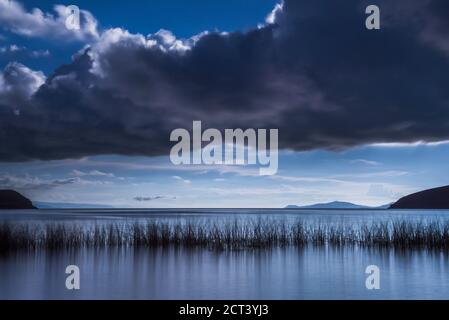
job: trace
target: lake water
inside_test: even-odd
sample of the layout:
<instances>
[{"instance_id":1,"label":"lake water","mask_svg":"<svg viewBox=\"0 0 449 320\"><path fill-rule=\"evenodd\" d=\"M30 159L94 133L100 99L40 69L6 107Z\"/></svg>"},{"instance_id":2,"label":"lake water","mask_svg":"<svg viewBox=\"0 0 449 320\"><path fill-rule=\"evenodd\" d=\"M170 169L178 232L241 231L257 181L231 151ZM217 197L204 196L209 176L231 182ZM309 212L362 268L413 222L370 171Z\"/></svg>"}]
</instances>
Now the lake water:
<instances>
[{"instance_id":1,"label":"lake water","mask_svg":"<svg viewBox=\"0 0 449 320\"><path fill-rule=\"evenodd\" d=\"M16 252L0 257L0 299L449 299L449 252L444 251L379 249L354 247L308 246L300 248L280 248L261 250L217 251L202 249L185 249L175 248L135 249L131 248L111 249L85 249L69 252ZM300 219L313 223L347 225L354 226L382 221L449 221L449 211L328 210L203 210L60 210L0 211L0 222L5 221L16 223L66 223L70 225L98 225L110 223L134 223L154 219L158 221L194 221L220 222L237 219L245 220L262 218L288 222ZM81 290L67 291L65 284L66 277L65 270L67 265L76 265L80 268ZM380 290L367 290L365 268L370 265L377 265L380 270Z\"/></svg>"}]
</instances>

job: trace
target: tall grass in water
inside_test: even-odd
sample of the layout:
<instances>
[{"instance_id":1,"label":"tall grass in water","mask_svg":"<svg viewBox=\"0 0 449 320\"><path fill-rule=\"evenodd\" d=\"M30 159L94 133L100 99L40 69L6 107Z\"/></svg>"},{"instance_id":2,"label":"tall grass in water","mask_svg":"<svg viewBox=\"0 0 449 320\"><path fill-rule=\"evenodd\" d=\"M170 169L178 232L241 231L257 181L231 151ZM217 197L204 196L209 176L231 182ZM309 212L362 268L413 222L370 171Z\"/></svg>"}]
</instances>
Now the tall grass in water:
<instances>
[{"instance_id":1,"label":"tall grass in water","mask_svg":"<svg viewBox=\"0 0 449 320\"><path fill-rule=\"evenodd\" d=\"M308 224L303 221L292 223L281 222L269 220L237 221L223 223L163 222L151 221L125 225L112 223L107 225L90 227L62 224L49 224L45 226L28 224L14 224L5 222L0 224L0 252L43 249L50 250L89 248L132 247L164 247L173 246L189 248L207 248L221 250L233 250L313 245L318 246L345 246L386 247L407 249L416 248L441 249L449 250L449 222L441 223L400 222L378 223L353 226L343 225Z\"/></svg>"}]
</instances>

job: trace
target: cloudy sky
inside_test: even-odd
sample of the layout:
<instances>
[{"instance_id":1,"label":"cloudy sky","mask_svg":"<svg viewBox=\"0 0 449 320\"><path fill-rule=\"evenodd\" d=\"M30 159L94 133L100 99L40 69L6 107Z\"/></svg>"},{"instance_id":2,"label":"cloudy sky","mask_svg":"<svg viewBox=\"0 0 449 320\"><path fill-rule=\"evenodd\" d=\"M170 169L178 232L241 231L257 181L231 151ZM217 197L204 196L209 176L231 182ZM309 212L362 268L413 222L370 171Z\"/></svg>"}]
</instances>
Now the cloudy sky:
<instances>
[{"instance_id":1,"label":"cloudy sky","mask_svg":"<svg viewBox=\"0 0 449 320\"><path fill-rule=\"evenodd\" d=\"M210 0L92 1L82 0L71 2L0 0L0 188L13 188L38 201L101 204L119 207L272 207L339 200L369 205L383 205L413 191L448 184L449 124L449 2L442 0L375 0L381 11L381 30L367 30L365 8L374 1L347 0L343 1ZM169 160L170 132L177 128L191 128L193 120L201 120L206 128L278 128L280 150L278 175L261 177L256 166L173 166ZM81 10L81 29L72 31L65 27L65 8L76 4Z\"/></svg>"}]
</instances>

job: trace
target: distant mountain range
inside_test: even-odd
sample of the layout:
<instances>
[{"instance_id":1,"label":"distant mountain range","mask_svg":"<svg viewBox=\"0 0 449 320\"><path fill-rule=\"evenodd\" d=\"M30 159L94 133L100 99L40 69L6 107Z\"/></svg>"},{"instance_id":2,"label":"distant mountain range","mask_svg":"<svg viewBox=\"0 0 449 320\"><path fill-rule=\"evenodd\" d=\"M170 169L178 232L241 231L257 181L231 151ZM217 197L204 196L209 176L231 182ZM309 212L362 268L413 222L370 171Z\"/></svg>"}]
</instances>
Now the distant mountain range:
<instances>
[{"instance_id":1,"label":"distant mountain range","mask_svg":"<svg viewBox=\"0 0 449 320\"><path fill-rule=\"evenodd\" d=\"M70 203L58 203L44 202L34 201L33 204L39 209L109 209L113 208L112 206L93 204Z\"/></svg>"},{"instance_id":2,"label":"distant mountain range","mask_svg":"<svg viewBox=\"0 0 449 320\"><path fill-rule=\"evenodd\" d=\"M289 209L388 209L390 206L390 204L382 206L376 207L372 207L354 204L349 202L335 201L327 203L321 203L310 205L305 206L289 205L284 208Z\"/></svg>"}]
</instances>

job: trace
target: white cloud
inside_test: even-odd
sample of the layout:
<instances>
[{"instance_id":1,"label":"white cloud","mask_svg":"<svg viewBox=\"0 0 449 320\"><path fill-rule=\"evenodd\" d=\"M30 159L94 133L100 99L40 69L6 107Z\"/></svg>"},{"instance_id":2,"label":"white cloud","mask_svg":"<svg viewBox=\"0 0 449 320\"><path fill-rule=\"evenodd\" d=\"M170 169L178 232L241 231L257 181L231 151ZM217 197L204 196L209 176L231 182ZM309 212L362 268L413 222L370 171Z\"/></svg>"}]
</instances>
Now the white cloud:
<instances>
[{"instance_id":1,"label":"white cloud","mask_svg":"<svg viewBox=\"0 0 449 320\"><path fill-rule=\"evenodd\" d=\"M272 24L276 23L276 18L279 13L282 12L284 4L282 3L278 4L276 4L274 8L267 16L265 20L266 23L268 24Z\"/></svg>"},{"instance_id":2,"label":"white cloud","mask_svg":"<svg viewBox=\"0 0 449 320\"><path fill-rule=\"evenodd\" d=\"M97 29L98 23L94 16L89 12L84 10L80 10L80 21L81 25L79 30L69 30L65 25L66 16L65 12L67 7L63 5L57 5L53 8L56 14L45 12L37 8L27 11L19 2L12 0L0 0L0 26L6 30L19 35L38 38L56 38L66 40L88 40L98 38L98 33Z\"/></svg>"},{"instance_id":3,"label":"white cloud","mask_svg":"<svg viewBox=\"0 0 449 320\"><path fill-rule=\"evenodd\" d=\"M428 142L424 141L418 141L410 143L379 143L371 144L370 146L376 147L389 148L408 148L424 146L430 146L430 147L434 146L438 146L442 145L449 144L449 140L443 140L441 141Z\"/></svg>"},{"instance_id":4,"label":"white cloud","mask_svg":"<svg viewBox=\"0 0 449 320\"><path fill-rule=\"evenodd\" d=\"M273 176L270 176L270 179L288 182L295 182L314 183L345 183L345 181L327 177L310 177L294 176L290 176L277 175Z\"/></svg>"},{"instance_id":5,"label":"white cloud","mask_svg":"<svg viewBox=\"0 0 449 320\"><path fill-rule=\"evenodd\" d=\"M186 184L191 184L191 181L183 178L179 176L172 176L173 179L180 181Z\"/></svg>"},{"instance_id":6,"label":"white cloud","mask_svg":"<svg viewBox=\"0 0 449 320\"><path fill-rule=\"evenodd\" d=\"M351 163L354 164L361 164L371 166L378 166L382 164L382 163L375 161L363 159L354 159L356 160L351 160Z\"/></svg>"},{"instance_id":7,"label":"white cloud","mask_svg":"<svg viewBox=\"0 0 449 320\"><path fill-rule=\"evenodd\" d=\"M74 169L72 172L73 175L79 177L89 176L92 177L105 177L112 178L116 176L112 173L108 173L97 170L93 170L86 172Z\"/></svg>"},{"instance_id":8,"label":"white cloud","mask_svg":"<svg viewBox=\"0 0 449 320\"><path fill-rule=\"evenodd\" d=\"M387 171L370 172L366 173L348 174L342 174L334 175L331 177L336 178L341 178L339 179L348 178L354 178L358 179L358 178L362 179L371 178L382 178L380 177L386 178L390 178L401 177L409 174L410 173L406 171L394 170L389 170Z\"/></svg>"},{"instance_id":9,"label":"white cloud","mask_svg":"<svg viewBox=\"0 0 449 320\"><path fill-rule=\"evenodd\" d=\"M30 56L35 58L46 57L50 56L50 51L48 50L34 50L30 52Z\"/></svg>"},{"instance_id":10,"label":"white cloud","mask_svg":"<svg viewBox=\"0 0 449 320\"><path fill-rule=\"evenodd\" d=\"M47 57L51 54L49 50L33 50L31 51L26 48L28 47L23 46L19 46L14 44L10 44L12 45L0 47L0 54L9 54L24 53L33 58Z\"/></svg>"},{"instance_id":11,"label":"white cloud","mask_svg":"<svg viewBox=\"0 0 449 320\"><path fill-rule=\"evenodd\" d=\"M25 50L27 48L23 47L20 47L14 44L10 44L12 45L0 47L0 53L4 54L7 53L12 53Z\"/></svg>"},{"instance_id":12,"label":"white cloud","mask_svg":"<svg viewBox=\"0 0 449 320\"><path fill-rule=\"evenodd\" d=\"M41 189L45 190L69 185L76 186L91 186L102 185L109 184L106 182L94 181L90 181L82 179L78 177L59 179L44 179L40 177L31 176L27 175L21 176L6 174L0 176L0 188L6 189L27 190L36 190Z\"/></svg>"},{"instance_id":13,"label":"white cloud","mask_svg":"<svg viewBox=\"0 0 449 320\"><path fill-rule=\"evenodd\" d=\"M209 33L206 31L186 39L179 39L170 31L162 29L155 33L145 36L138 33L131 33L127 30L120 28L112 28L104 31L92 45L89 54L93 62L92 72L98 75L106 77L101 64L101 57L105 56L108 52L120 47L128 48L157 49L163 52L175 52L179 54L183 54L187 51L191 50L200 39Z\"/></svg>"},{"instance_id":14,"label":"white cloud","mask_svg":"<svg viewBox=\"0 0 449 320\"><path fill-rule=\"evenodd\" d=\"M13 104L19 104L28 99L37 91L39 87L45 83L46 77L41 71L34 71L27 67L17 62L12 62L6 66L3 72L0 72L0 102L7 101Z\"/></svg>"},{"instance_id":15,"label":"white cloud","mask_svg":"<svg viewBox=\"0 0 449 320\"><path fill-rule=\"evenodd\" d=\"M368 196L383 198L392 199L398 199L402 195L400 192L396 192L389 187L387 187L383 184L371 184L367 193Z\"/></svg>"}]
</instances>

